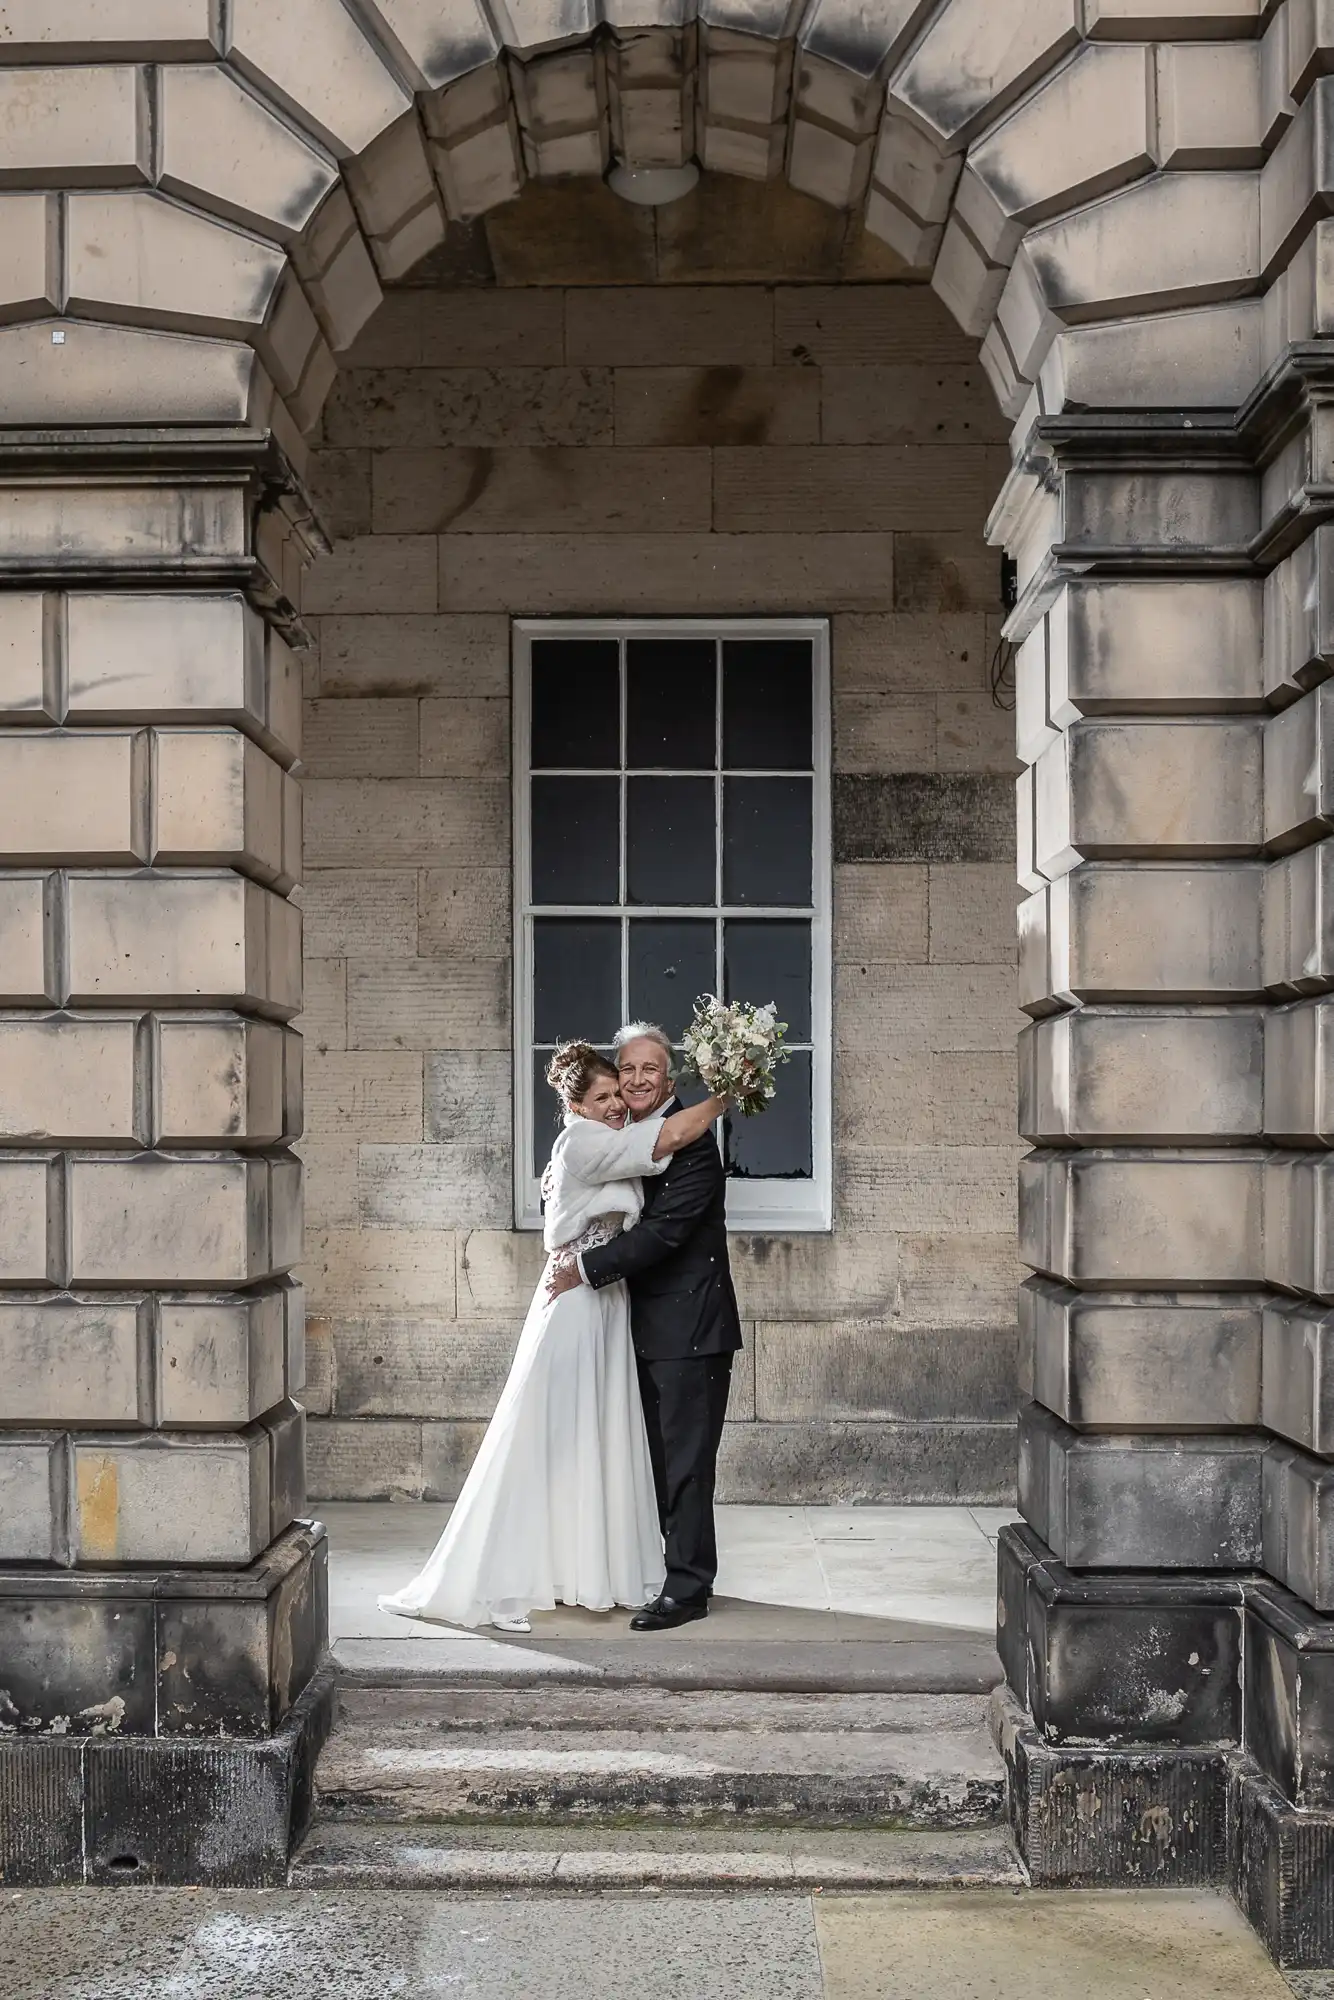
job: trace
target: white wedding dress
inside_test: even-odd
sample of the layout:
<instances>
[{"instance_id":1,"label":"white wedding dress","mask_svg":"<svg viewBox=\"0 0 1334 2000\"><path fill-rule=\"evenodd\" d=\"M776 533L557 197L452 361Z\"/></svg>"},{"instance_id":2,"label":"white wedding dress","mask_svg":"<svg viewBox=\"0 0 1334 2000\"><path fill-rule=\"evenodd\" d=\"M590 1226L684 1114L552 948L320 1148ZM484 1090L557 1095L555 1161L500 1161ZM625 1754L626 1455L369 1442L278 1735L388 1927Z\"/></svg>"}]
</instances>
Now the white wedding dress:
<instances>
[{"instance_id":1,"label":"white wedding dress","mask_svg":"<svg viewBox=\"0 0 1334 2000\"><path fill-rule=\"evenodd\" d=\"M570 1113L544 1176L546 1266L532 1301L504 1390L444 1532L420 1574L401 1591L378 1599L383 1610L473 1627L565 1603L599 1611L651 1602L663 1587L665 1567L624 1284L574 1287L549 1303L545 1290L554 1250L583 1251L636 1224L642 1208L641 1176L666 1169L651 1154L663 1121L658 1115L620 1130Z\"/></svg>"}]
</instances>

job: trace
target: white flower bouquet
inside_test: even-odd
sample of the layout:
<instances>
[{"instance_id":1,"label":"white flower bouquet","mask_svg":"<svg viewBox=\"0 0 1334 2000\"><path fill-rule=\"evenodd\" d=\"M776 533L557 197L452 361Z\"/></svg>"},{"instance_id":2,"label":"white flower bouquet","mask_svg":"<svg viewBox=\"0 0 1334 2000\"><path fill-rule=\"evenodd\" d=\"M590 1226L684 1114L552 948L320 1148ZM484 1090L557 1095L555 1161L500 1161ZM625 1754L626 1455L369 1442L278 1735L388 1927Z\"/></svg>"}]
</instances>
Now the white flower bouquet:
<instances>
[{"instance_id":1,"label":"white flower bouquet","mask_svg":"<svg viewBox=\"0 0 1334 2000\"><path fill-rule=\"evenodd\" d=\"M712 1094L730 1096L738 1110L748 1117L763 1111L775 1095L775 1069L790 1058L783 1042L788 1023L778 1020L774 1003L759 1007L740 1002L725 1003L715 995L705 994L697 1000L694 1015L682 1038L686 1075L701 1080Z\"/></svg>"}]
</instances>

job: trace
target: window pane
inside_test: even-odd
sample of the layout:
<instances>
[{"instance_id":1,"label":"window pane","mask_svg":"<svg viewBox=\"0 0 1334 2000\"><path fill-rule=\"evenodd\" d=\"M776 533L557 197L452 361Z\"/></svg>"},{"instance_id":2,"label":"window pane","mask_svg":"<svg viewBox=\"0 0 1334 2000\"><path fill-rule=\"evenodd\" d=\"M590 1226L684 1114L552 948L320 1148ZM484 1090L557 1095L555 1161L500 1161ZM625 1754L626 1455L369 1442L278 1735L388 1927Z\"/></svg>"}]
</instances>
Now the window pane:
<instances>
[{"instance_id":1,"label":"window pane","mask_svg":"<svg viewBox=\"0 0 1334 2000\"><path fill-rule=\"evenodd\" d=\"M556 919L534 920L534 1039L547 1044L570 1039L609 1042L620 1022L620 921L615 920Z\"/></svg>"},{"instance_id":2,"label":"window pane","mask_svg":"<svg viewBox=\"0 0 1334 2000\"><path fill-rule=\"evenodd\" d=\"M808 922L728 920L724 926L724 973L726 998L759 1005L774 1002L780 1018L788 1023L788 1040L793 1043L811 1039L811 928Z\"/></svg>"},{"instance_id":3,"label":"window pane","mask_svg":"<svg viewBox=\"0 0 1334 2000\"><path fill-rule=\"evenodd\" d=\"M812 709L812 646L809 640L768 639L724 641L723 745L725 767L748 769L811 769L813 764Z\"/></svg>"},{"instance_id":4,"label":"window pane","mask_svg":"<svg viewBox=\"0 0 1334 2000\"><path fill-rule=\"evenodd\" d=\"M615 769L619 764L619 648L617 640L578 639L534 640L531 650L532 706L532 768Z\"/></svg>"},{"instance_id":5,"label":"window pane","mask_svg":"<svg viewBox=\"0 0 1334 2000\"><path fill-rule=\"evenodd\" d=\"M812 781L808 778L729 778L724 781L724 902L735 905L806 906L812 901Z\"/></svg>"},{"instance_id":6,"label":"window pane","mask_svg":"<svg viewBox=\"0 0 1334 2000\"><path fill-rule=\"evenodd\" d=\"M631 767L713 770L716 766L716 643L708 639L643 639L627 641L627 764Z\"/></svg>"},{"instance_id":7,"label":"window pane","mask_svg":"<svg viewBox=\"0 0 1334 2000\"><path fill-rule=\"evenodd\" d=\"M715 894L715 782L710 778L639 778L628 779L627 898L632 903L666 905L713 905Z\"/></svg>"},{"instance_id":8,"label":"window pane","mask_svg":"<svg viewBox=\"0 0 1334 2000\"><path fill-rule=\"evenodd\" d=\"M678 1042L692 1014L695 1000L700 994L716 990L716 931L711 920L645 920L631 921L629 939L629 1013L631 1018L651 1020L664 1027L674 1042Z\"/></svg>"},{"instance_id":9,"label":"window pane","mask_svg":"<svg viewBox=\"0 0 1334 2000\"><path fill-rule=\"evenodd\" d=\"M588 905L617 902L619 891L619 778L576 778L537 777L531 780L532 797L531 864L533 903Z\"/></svg>"},{"instance_id":10,"label":"window pane","mask_svg":"<svg viewBox=\"0 0 1334 2000\"><path fill-rule=\"evenodd\" d=\"M725 1158L728 1171L738 1178L810 1179L814 1171L811 1125L811 1055L803 1051L796 1053L777 1073L777 1094L765 1112L750 1118L735 1116L726 1119Z\"/></svg>"}]
</instances>

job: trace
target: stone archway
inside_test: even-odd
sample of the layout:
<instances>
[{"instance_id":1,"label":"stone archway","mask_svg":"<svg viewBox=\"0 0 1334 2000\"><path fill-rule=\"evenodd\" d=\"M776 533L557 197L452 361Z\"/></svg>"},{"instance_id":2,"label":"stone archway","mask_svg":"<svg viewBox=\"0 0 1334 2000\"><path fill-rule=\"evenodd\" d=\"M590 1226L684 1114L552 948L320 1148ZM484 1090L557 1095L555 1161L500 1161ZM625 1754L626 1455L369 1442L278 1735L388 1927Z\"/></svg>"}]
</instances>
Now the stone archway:
<instances>
[{"instance_id":1,"label":"stone archway","mask_svg":"<svg viewBox=\"0 0 1334 2000\"><path fill-rule=\"evenodd\" d=\"M1306 6L1149 0L526 8L423 5L423 0L232 0L158 0L132 38L99 0L60 26L37 0L16 0L0 30L0 162L4 699L0 791L9 998L4 1174L12 1205L0 1314L16 1392L0 1443L11 1559L7 1599L35 1605L8 1679L29 1725L117 1703L134 1774L83 1857L97 1743L40 1739L66 1786L33 1873L101 1878L119 1834L194 1769L189 1736L278 1737L263 1753L299 1765L301 1732L317 1728L321 1549L301 1528L299 1380L293 1084L296 672L301 567L319 538L301 491L304 443L345 349L393 277L526 180L682 159L791 185L852 210L975 334L1013 431L1012 470L992 527L1017 560L1025 984L1025 1259L1043 1278L1025 1292L1036 1401L1021 1430L1024 1533L1009 1540L1001 1580L1017 1825L1038 1872L1128 1880L1144 1865L1133 1832L1169 1788L1208 1835L1155 1879L1219 1873L1227 1785L1241 1787L1240 1887L1286 1950L1328 1950L1324 1905L1301 1935L1261 1905L1259 1855L1323 1835L1319 1724L1289 1691L1333 1604L1324 1477L1324 1003L1330 972L1324 885L1328 292L1327 38ZM1187 1691L1168 1714L1142 1678L1080 1669L1075 1628L1091 1618L1112 1661L1155 1648ZM287 1840L286 1803L236 1824L232 1879L274 1873ZM1234 1779L1243 1595L1246 1644L1272 1671L1245 1740L1266 1775ZM1105 1799L1105 1839L1052 1831L1070 1772ZM207 1869L193 1835L159 1864L183 1877ZM1096 1759L1060 1744L1138 1745ZM187 1689L157 1660L197 1666Z\"/></svg>"}]
</instances>

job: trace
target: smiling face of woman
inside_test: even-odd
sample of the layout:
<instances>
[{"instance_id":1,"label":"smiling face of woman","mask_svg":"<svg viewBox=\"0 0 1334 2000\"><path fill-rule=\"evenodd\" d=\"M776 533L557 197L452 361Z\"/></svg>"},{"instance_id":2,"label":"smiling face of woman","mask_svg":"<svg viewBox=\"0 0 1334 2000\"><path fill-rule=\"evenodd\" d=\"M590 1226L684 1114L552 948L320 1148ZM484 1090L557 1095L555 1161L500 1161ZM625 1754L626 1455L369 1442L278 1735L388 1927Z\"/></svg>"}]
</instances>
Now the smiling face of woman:
<instances>
[{"instance_id":1,"label":"smiling face of woman","mask_svg":"<svg viewBox=\"0 0 1334 2000\"><path fill-rule=\"evenodd\" d=\"M573 1106L580 1116L620 1129L625 1124L626 1110L616 1077L599 1072L595 1077L584 1098Z\"/></svg>"}]
</instances>

